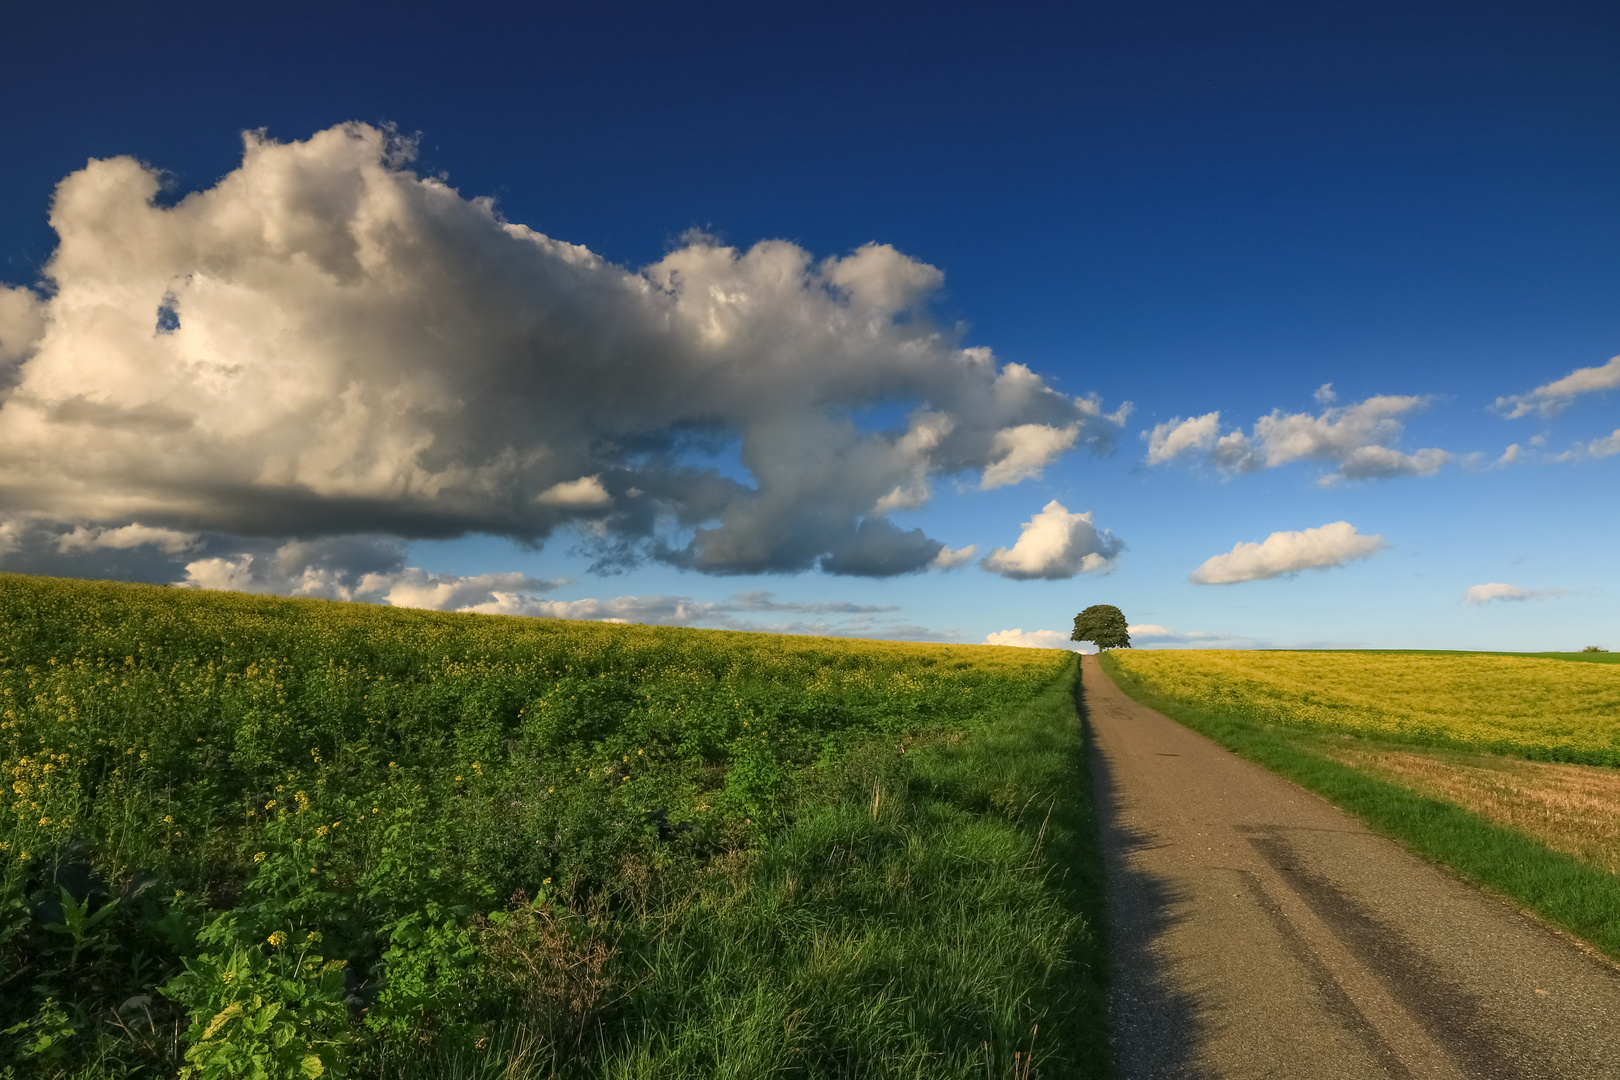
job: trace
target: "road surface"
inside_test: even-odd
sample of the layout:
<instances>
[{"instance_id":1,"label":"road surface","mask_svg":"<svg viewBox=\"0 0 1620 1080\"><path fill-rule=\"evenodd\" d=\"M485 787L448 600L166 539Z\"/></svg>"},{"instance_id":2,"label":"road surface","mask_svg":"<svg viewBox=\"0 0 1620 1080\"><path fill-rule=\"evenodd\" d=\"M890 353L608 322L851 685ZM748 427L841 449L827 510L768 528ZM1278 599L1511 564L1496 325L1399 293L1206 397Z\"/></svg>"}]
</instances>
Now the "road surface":
<instances>
[{"instance_id":1,"label":"road surface","mask_svg":"<svg viewBox=\"0 0 1620 1080\"><path fill-rule=\"evenodd\" d=\"M1292 1080L1383 1077L1459 1080L1615 1080L1620 1077L1620 970L1493 896L1482 893L1371 832L1351 816L1125 696L1088 656L1081 665L1084 701L1095 744L1092 760L1108 871L1115 1041L1122 1080L1277 1078Z\"/></svg>"}]
</instances>

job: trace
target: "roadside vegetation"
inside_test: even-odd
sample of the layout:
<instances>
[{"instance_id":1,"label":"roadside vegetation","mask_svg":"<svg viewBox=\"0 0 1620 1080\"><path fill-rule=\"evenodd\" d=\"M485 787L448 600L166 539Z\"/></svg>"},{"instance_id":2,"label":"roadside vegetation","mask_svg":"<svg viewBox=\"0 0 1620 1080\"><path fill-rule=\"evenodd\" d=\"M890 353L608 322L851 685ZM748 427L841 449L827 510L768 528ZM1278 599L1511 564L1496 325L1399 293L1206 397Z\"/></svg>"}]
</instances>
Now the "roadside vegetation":
<instances>
[{"instance_id":1,"label":"roadside vegetation","mask_svg":"<svg viewBox=\"0 0 1620 1080\"><path fill-rule=\"evenodd\" d=\"M963 1077L1094 1076L1107 1070L1102 951L1096 927L1101 884L1069 654L1040 650L884 643L506 618L0 575L0 1064L0 1077Z\"/></svg>"},{"instance_id":2,"label":"roadside vegetation","mask_svg":"<svg viewBox=\"0 0 1620 1080\"><path fill-rule=\"evenodd\" d=\"M1461 653L1164 651L1105 653L1100 663L1125 693L1329 799L1427 857L1520 904L1620 959L1620 801L1620 669L1550 658Z\"/></svg>"}]
</instances>

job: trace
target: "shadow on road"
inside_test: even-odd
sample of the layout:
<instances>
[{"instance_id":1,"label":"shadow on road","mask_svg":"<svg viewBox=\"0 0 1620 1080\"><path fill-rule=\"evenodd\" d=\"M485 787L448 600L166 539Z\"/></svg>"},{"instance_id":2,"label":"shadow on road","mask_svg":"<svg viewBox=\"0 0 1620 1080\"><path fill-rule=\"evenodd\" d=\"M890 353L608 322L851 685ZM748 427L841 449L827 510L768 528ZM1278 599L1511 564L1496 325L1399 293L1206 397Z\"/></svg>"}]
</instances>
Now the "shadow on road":
<instances>
[{"instance_id":1,"label":"shadow on road","mask_svg":"<svg viewBox=\"0 0 1620 1080\"><path fill-rule=\"evenodd\" d=\"M1192 996L1173 987L1154 945L1177 921L1181 898L1169 883L1133 868L1132 855L1157 845L1155 837L1132 830L1123 823L1118 787L1104 756L1095 749L1082 681L1078 700L1084 727L1107 879L1107 928L1111 966L1110 1013L1116 1067L1120 1080L1214 1080L1215 1073L1197 1063L1196 1050L1206 1021Z\"/></svg>"}]
</instances>

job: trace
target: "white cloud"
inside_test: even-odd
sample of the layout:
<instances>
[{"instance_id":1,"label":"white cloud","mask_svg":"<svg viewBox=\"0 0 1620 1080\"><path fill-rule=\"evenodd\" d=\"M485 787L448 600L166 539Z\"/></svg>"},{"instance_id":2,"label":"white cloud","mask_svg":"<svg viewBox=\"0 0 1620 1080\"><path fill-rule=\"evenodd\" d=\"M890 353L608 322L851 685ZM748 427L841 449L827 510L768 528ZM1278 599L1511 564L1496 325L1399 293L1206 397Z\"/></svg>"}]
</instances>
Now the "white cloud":
<instances>
[{"instance_id":1,"label":"white cloud","mask_svg":"<svg viewBox=\"0 0 1620 1080\"><path fill-rule=\"evenodd\" d=\"M1360 535L1352 524L1342 521L1299 531L1281 531L1273 533L1262 542L1239 542L1230 552L1207 559L1189 578L1194 584L1228 584L1290 575L1305 569L1327 569L1340 566L1346 562L1369 557L1387 546L1380 535Z\"/></svg>"},{"instance_id":2,"label":"white cloud","mask_svg":"<svg viewBox=\"0 0 1620 1080\"><path fill-rule=\"evenodd\" d=\"M168 554L180 554L197 546L200 538L197 534L133 524L108 529L79 526L55 539L57 549L63 553L87 552L99 549L125 550L143 545L150 545Z\"/></svg>"},{"instance_id":3,"label":"white cloud","mask_svg":"<svg viewBox=\"0 0 1620 1080\"><path fill-rule=\"evenodd\" d=\"M1591 441L1586 448L1589 455L1595 457L1612 456L1620 453L1620 428L1617 428L1611 435Z\"/></svg>"},{"instance_id":4,"label":"white cloud","mask_svg":"<svg viewBox=\"0 0 1620 1080\"><path fill-rule=\"evenodd\" d=\"M1499 397L1495 407L1510 419L1517 419L1535 410L1544 416L1551 416L1566 407L1577 395L1620 387L1620 355L1599 366L1580 368L1562 378L1535 388L1527 394Z\"/></svg>"},{"instance_id":5,"label":"white cloud","mask_svg":"<svg viewBox=\"0 0 1620 1080\"><path fill-rule=\"evenodd\" d=\"M984 488L1026 480L1072 447L1106 451L1127 413L1057 392L1027 368L959 344L959 331L932 321L927 304L944 279L938 270L878 243L823 261L788 241L764 241L742 251L695 233L657 263L635 271L501 217L489 199L466 199L442 181L410 171L411 143L364 124L346 124L293 144L247 134L241 165L210 188L161 204L159 172L127 157L95 161L60 182L50 214L60 242L46 269L49 298L13 288L0 296L0 382L0 512L105 527L137 522L178 531L253 536L357 534L440 537L480 531L536 544L570 521L589 524L600 567L620 567L647 557L714 574L821 569L867 576L925 570L944 548L938 540L888 525L884 514L925 504L929 478L977 473ZM899 431L864 431L849 418L864 406L896 402L913 409ZM746 484L702 465L692 448L735 447Z\"/></svg>"},{"instance_id":6,"label":"white cloud","mask_svg":"<svg viewBox=\"0 0 1620 1080\"><path fill-rule=\"evenodd\" d=\"M1305 461L1320 461L1336 468L1319 482L1330 484L1342 479L1382 479L1435 473L1453 457L1450 453L1433 447L1406 453L1392 447L1405 431L1400 418L1427 404L1422 396L1372 396L1354 405L1325 408L1321 415L1275 411L1257 420L1249 434L1237 429L1219 437L1219 412L1182 421L1177 418L1152 430L1148 462L1162 463L1190 450L1208 451L1211 463L1228 472L1245 473ZM1316 394L1325 405L1333 399L1329 384Z\"/></svg>"},{"instance_id":7,"label":"white cloud","mask_svg":"<svg viewBox=\"0 0 1620 1080\"><path fill-rule=\"evenodd\" d=\"M288 542L269 550L253 551L195 559L186 564L181 586L378 603L443 610L459 610L496 600L500 595L533 596L569 584L565 579L544 580L513 572L470 575L433 574L405 564L404 544L392 538L372 536Z\"/></svg>"},{"instance_id":8,"label":"white cloud","mask_svg":"<svg viewBox=\"0 0 1620 1080\"><path fill-rule=\"evenodd\" d=\"M597 508L612 505L612 498L602 485L599 474L556 484L542 492L536 497L536 501L544 505L571 508Z\"/></svg>"},{"instance_id":9,"label":"white cloud","mask_svg":"<svg viewBox=\"0 0 1620 1080\"><path fill-rule=\"evenodd\" d=\"M1111 571L1124 545L1110 533L1095 529L1092 512L1072 513L1054 499L1021 528L1021 535L1012 548L996 548L980 563L984 569L1015 580L1041 579L1054 580L1070 578L1080 573L1104 573Z\"/></svg>"},{"instance_id":10,"label":"white cloud","mask_svg":"<svg viewBox=\"0 0 1620 1080\"><path fill-rule=\"evenodd\" d=\"M1338 395L1334 390L1331 381L1323 384L1314 392L1313 396L1316 401L1324 406L1333 404L1337 401Z\"/></svg>"},{"instance_id":11,"label":"white cloud","mask_svg":"<svg viewBox=\"0 0 1620 1080\"><path fill-rule=\"evenodd\" d=\"M1095 646L1070 640L1070 635L1060 631L1038 630L1026 632L1019 628L990 633L983 644L1026 648L1059 649L1089 653L1096 652Z\"/></svg>"},{"instance_id":12,"label":"white cloud","mask_svg":"<svg viewBox=\"0 0 1620 1080\"><path fill-rule=\"evenodd\" d=\"M1208 451L1213 447L1219 434L1220 413L1216 411L1184 420L1178 416L1155 426L1150 433L1143 433L1149 439L1148 464L1168 463L1184 452L1191 450Z\"/></svg>"},{"instance_id":13,"label":"white cloud","mask_svg":"<svg viewBox=\"0 0 1620 1080\"><path fill-rule=\"evenodd\" d=\"M1522 449L1519 444L1515 443L1508 446L1500 457L1495 463L1496 467L1500 467L1518 462L1522 454Z\"/></svg>"},{"instance_id":14,"label":"white cloud","mask_svg":"<svg viewBox=\"0 0 1620 1080\"><path fill-rule=\"evenodd\" d=\"M1463 600L1467 605L1481 605L1497 600L1520 601L1538 599L1566 594L1567 590L1560 588L1528 589L1505 583L1487 583L1469 587L1464 593Z\"/></svg>"},{"instance_id":15,"label":"white cloud","mask_svg":"<svg viewBox=\"0 0 1620 1080\"><path fill-rule=\"evenodd\" d=\"M935 568L943 570L955 569L969 562L977 551L977 545L968 545L959 549L942 548L938 555L936 555L932 563Z\"/></svg>"},{"instance_id":16,"label":"white cloud","mask_svg":"<svg viewBox=\"0 0 1620 1080\"><path fill-rule=\"evenodd\" d=\"M374 574L362 579L358 592L361 597L380 595L382 600L393 606L454 611L475 610L481 605L505 602L519 602L564 583L538 580L516 572L502 572L465 576L445 574L430 574L416 567L410 567L392 574Z\"/></svg>"},{"instance_id":17,"label":"white cloud","mask_svg":"<svg viewBox=\"0 0 1620 1080\"><path fill-rule=\"evenodd\" d=\"M1073 446L1079 434L1080 426L1077 422L1064 428L1047 425L1027 424L998 431L992 441L993 464L984 470L980 487L985 490L1017 483L1037 475L1050 463Z\"/></svg>"},{"instance_id":18,"label":"white cloud","mask_svg":"<svg viewBox=\"0 0 1620 1080\"><path fill-rule=\"evenodd\" d=\"M31 290L0 285L0 389L9 383L11 367L31 352L44 332L46 306Z\"/></svg>"}]
</instances>

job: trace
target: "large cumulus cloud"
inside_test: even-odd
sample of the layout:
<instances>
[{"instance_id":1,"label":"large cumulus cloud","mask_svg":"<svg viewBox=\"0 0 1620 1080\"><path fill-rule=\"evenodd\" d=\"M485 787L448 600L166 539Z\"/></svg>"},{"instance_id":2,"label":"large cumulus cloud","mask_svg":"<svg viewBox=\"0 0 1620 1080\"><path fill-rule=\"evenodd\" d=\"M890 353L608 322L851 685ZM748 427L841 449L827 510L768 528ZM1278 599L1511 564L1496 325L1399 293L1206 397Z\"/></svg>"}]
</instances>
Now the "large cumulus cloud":
<instances>
[{"instance_id":1,"label":"large cumulus cloud","mask_svg":"<svg viewBox=\"0 0 1620 1080\"><path fill-rule=\"evenodd\" d=\"M469 199L408 167L413 145L377 128L350 123L286 145L249 133L241 165L213 186L165 205L158 172L128 157L94 161L60 182L50 217L60 239L43 293L6 289L0 304L0 515L105 530L139 522L144 529L290 539L353 534L440 537L480 531L538 544L566 523L583 529L607 569L650 556L711 574L822 570L879 576L925 569L947 550L940 541L889 522L889 515L924 505L937 478L968 473L984 488L1021 482L1073 447L1106 450L1125 414L1106 415L1095 397L1070 397L931 321L926 307L941 272L878 243L820 262L795 244L771 240L741 251L699 235L637 272L503 218L488 199ZM909 413L893 430L868 430L852 419L865 409L899 404ZM720 445L735 453L743 471L727 476L692 452Z\"/></svg>"}]
</instances>

